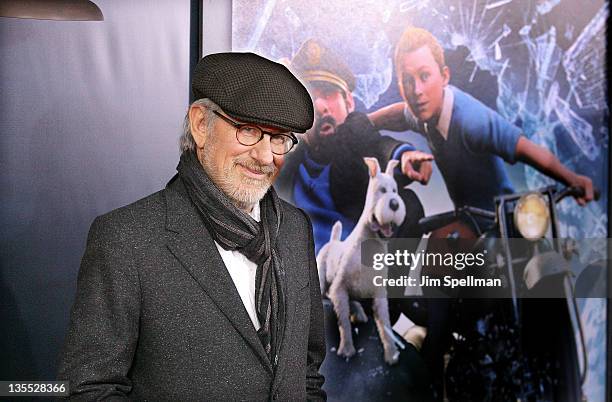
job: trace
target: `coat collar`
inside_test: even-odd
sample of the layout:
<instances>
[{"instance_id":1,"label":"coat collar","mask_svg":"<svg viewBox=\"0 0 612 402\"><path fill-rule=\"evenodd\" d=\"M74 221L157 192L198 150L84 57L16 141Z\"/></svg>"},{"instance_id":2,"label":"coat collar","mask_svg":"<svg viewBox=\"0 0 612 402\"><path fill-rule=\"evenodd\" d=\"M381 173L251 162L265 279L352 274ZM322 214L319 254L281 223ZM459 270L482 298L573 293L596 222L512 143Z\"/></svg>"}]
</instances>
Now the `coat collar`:
<instances>
[{"instance_id":1,"label":"coat collar","mask_svg":"<svg viewBox=\"0 0 612 402\"><path fill-rule=\"evenodd\" d=\"M259 339L246 310L213 240L202 222L201 218L192 203L178 175L170 180L165 191L166 211L166 228L170 233L167 246L174 255L221 311L254 351L264 366L272 373L272 365Z\"/></svg>"}]
</instances>

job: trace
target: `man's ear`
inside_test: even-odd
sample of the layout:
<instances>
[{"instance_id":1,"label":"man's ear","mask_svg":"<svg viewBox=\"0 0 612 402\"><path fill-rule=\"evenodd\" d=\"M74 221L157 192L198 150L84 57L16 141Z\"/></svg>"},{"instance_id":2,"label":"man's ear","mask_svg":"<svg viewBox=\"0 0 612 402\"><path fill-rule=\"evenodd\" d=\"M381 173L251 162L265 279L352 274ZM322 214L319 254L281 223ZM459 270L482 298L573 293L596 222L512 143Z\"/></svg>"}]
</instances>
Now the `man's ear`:
<instances>
[{"instance_id":1,"label":"man's ear","mask_svg":"<svg viewBox=\"0 0 612 402\"><path fill-rule=\"evenodd\" d=\"M445 86L449 83L451 75L451 74L450 70L448 66L444 66L443 68L442 66L441 76L442 74L443 82L444 86Z\"/></svg>"},{"instance_id":2,"label":"man's ear","mask_svg":"<svg viewBox=\"0 0 612 402\"><path fill-rule=\"evenodd\" d=\"M189 110L189 118L190 130L197 147L199 149L203 148L205 143L207 124L204 112L200 106L192 105Z\"/></svg>"},{"instance_id":3,"label":"man's ear","mask_svg":"<svg viewBox=\"0 0 612 402\"><path fill-rule=\"evenodd\" d=\"M352 92L347 92L345 97L346 101L347 112L350 113L354 111L355 107L355 103Z\"/></svg>"}]
</instances>

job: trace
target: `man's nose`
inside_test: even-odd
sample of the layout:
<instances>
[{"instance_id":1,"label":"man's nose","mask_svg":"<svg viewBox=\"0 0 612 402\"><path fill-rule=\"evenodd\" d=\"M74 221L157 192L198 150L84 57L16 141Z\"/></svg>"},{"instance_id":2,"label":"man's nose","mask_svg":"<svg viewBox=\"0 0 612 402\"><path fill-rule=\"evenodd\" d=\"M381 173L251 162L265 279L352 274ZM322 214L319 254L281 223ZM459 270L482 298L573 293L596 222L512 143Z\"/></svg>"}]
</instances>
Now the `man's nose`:
<instances>
[{"instance_id":1,"label":"man's nose","mask_svg":"<svg viewBox=\"0 0 612 402\"><path fill-rule=\"evenodd\" d=\"M418 96L423 93L424 86L423 83L417 80L414 84L414 93L417 97Z\"/></svg>"},{"instance_id":2,"label":"man's nose","mask_svg":"<svg viewBox=\"0 0 612 402\"><path fill-rule=\"evenodd\" d=\"M314 106L315 112L317 115L324 116L329 114L329 109L327 103L324 99L320 98L315 98L314 101Z\"/></svg>"},{"instance_id":3,"label":"man's nose","mask_svg":"<svg viewBox=\"0 0 612 402\"><path fill-rule=\"evenodd\" d=\"M265 135L257 144L255 144L252 148L250 152L250 156L254 159L258 161L261 165L269 165L273 163L274 154L272 153L271 148L270 135Z\"/></svg>"}]
</instances>

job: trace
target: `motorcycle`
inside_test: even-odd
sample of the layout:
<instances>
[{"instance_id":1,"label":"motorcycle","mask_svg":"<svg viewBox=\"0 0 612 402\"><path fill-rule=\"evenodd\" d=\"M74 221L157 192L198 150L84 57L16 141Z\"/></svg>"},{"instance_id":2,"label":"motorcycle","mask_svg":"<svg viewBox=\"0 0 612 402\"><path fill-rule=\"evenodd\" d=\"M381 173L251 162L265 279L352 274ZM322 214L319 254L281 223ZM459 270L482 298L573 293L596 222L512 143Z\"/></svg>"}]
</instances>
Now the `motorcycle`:
<instances>
[{"instance_id":1,"label":"motorcycle","mask_svg":"<svg viewBox=\"0 0 612 402\"><path fill-rule=\"evenodd\" d=\"M423 218L418 222L424 234L430 233L429 242L434 243L436 239L444 239L446 246L463 241L462 245L484 253L489 276L501 278L505 286L492 298L483 299L459 293L447 294L449 311L436 319L446 322L445 333L436 335L428 348L443 348L445 353L443 381L443 392L449 401L578 401L582 399L582 386L588 368L584 334L577 306L569 260L578 252L575 240L559 238L556 204L568 196L580 196L582 189L572 188L559 189L552 186L529 192L496 196L494 212L469 206L465 206L452 211ZM424 315L422 304L420 311L411 314Z\"/></svg>"}]
</instances>

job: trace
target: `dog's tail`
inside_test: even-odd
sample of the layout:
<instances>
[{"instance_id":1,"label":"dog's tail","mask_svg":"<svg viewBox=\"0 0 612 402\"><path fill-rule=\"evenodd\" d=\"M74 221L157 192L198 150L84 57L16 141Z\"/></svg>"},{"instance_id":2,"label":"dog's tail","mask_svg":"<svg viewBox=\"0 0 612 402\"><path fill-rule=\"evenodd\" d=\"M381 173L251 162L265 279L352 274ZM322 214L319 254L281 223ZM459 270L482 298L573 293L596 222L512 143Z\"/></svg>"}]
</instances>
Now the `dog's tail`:
<instances>
[{"instance_id":1,"label":"dog's tail","mask_svg":"<svg viewBox=\"0 0 612 402\"><path fill-rule=\"evenodd\" d=\"M337 221L333 226L331 232L330 238L330 242L333 241L340 241L342 233L342 225L341 221Z\"/></svg>"}]
</instances>

